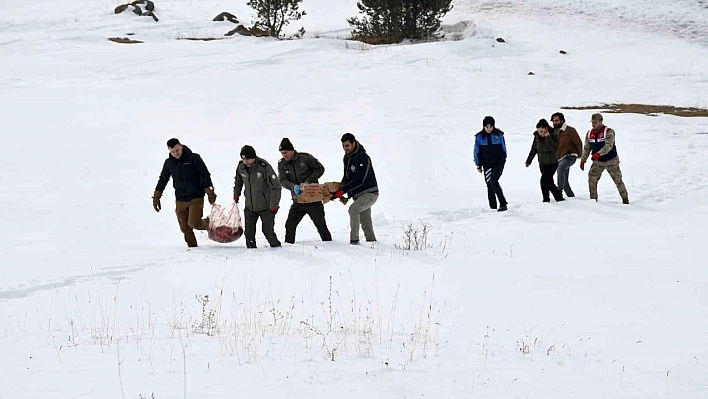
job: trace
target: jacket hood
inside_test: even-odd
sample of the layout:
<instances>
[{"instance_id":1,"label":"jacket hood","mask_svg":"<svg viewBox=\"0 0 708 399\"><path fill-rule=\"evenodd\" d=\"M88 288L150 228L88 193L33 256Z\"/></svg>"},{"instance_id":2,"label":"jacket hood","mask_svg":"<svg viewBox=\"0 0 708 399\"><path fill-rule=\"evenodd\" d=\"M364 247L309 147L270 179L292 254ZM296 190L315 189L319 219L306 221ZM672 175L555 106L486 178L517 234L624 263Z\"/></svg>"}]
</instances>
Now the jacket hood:
<instances>
[{"instance_id":1,"label":"jacket hood","mask_svg":"<svg viewBox=\"0 0 708 399\"><path fill-rule=\"evenodd\" d=\"M169 159L173 161L178 161L185 158L192 154L192 152L186 145L182 145L182 155L180 158L180 159L175 158L172 154L169 154Z\"/></svg>"},{"instance_id":2,"label":"jacket hood","mask_svg":"<svg viewBox=\"0 0 708 399\"><path fill-rule=\"evenodd\" d=\"M366 154L366 151L364 147L360 142L356 141L356 146L355 150L351 153L349 154L345 154L345 157L349 157L350 158L357 154L358 153Z\"/></svg>"}]
</instances>

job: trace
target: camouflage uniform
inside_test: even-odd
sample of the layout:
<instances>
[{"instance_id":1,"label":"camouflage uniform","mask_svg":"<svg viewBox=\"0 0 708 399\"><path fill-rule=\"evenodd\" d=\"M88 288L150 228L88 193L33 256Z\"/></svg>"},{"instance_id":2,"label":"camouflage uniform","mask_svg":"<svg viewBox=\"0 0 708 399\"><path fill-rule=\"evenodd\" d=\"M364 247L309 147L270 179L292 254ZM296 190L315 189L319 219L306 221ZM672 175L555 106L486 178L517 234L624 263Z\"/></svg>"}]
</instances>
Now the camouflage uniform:
<instances>
[{"instance_id":1,"label":"camouflage uniform","mask_svg":"<svg viewBox=\"0 0 708 399\"><path fill-rule=\"evenodd\" d=\"M594 160L588 174L589 190L591 199L598 200L597 185L602 174L606 169L614 182L622 199L625 204L629 203L628 193L622 178L622 174L620 168L620 162L615 143L615 134L614 130L603 125L598 128L587 132L585 139L583 154L582 153L581 164L585 163L591 154L599 154L599 158Z\"/></svg>"}]
</instances>

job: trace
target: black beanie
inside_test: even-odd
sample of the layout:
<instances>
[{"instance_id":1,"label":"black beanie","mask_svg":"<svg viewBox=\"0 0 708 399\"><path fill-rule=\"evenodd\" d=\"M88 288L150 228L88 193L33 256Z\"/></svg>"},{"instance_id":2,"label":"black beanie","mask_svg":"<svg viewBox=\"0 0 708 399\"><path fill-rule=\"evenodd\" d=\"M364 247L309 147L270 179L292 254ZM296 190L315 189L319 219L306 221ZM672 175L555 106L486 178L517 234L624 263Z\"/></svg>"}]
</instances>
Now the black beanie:
<instances>
[{"instance_id":1,"label":"black beanie","mask_svg":"<svg viewBox=\"0 0 708 399\"><path fill-rule=\"evenodd\" d=\"M287 138L283 138L281 142L279 147L279 151L294 151L294 148L292 144L288 138L286 137Z\"/></svg>"},{"instance_id":2,"label":"black beanie","mask_svg":"<svg viewBox=\"0 0 708 399\"><path fill-rule=\"evenodd\" d=\"M495 127L495 121L493 117L489 116L485 116L483 120L483 127L485 127L488 125L492 125L492 127Z\"/></svg>"},{"instance_id":3,"label":"black beanie","mask_svg":"<svg viewBox=\"0 0 708 399\"><path fill-rule=\"evenodd\" d=\"M244 145L246 146L243 146L240 152L240 155L242 159L255 159L256 157L256 153L254 148L248 145Z\"/></svg>"}]
</instances>

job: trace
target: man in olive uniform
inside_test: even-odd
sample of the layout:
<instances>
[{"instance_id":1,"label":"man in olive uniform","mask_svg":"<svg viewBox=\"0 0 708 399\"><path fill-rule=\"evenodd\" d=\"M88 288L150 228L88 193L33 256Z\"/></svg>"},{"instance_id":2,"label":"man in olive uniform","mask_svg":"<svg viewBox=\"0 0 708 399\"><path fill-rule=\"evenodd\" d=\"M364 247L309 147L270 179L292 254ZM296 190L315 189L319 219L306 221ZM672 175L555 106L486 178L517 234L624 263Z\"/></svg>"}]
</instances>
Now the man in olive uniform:
<instances>
[{"instance_id":1,"label":"man in olive uniform","mask_svg":"<svg viewBox=\"0 0 708 399\"><path fill-rule=\"evenodd\" d=\"M322 241L332 241L331 234L326 224L324 206L321 201L309 203L299 203L295 200L301 193L300 184L319 183L318 179L324 174L325 168L315 157L308 153L295 151L294 147L288 138L283 138L279 147L282 158L278 164L278 172L281 185L292 192L293 203L289 211L285 226L286 230L285 237L285 243L295 244L296 228L305 215L308 215L315 225Z\"/></svg>"},{"instance_id":2,"label":"man in olive uniform","mask_svg":"<svg viewBox=\"0 0 708 399\"><path fill-rule=\"evenodd\" d=\"M588 175L589 190L591 199L598 200L597 185L602 173L606 170L615 184L622 200L623 204L629 204L628 192L622 178L622 173L620 167L620 161L615 143L615 130L604 125L602 115L598 113L594 113L591 118L592 129L587 132L584 143L583 153L581 158L580 167L582 171L589 156L593 162Z\"/></svg>"},{"instance_id":3,"label":"man in olive uniform","mask_svg":"<svg viewBox=\"0 0 708 399\"><path fill-rule=\"evenodd\" d=\"M180 229L183 233L188 247L198 247L197 241L193 229L200 230L207 230L209 223L208 217L202 220L205 194L207 194L209 203L213 205L217 197L215 193L208 169L200 155L191 151L188 147L181 144L178 139L172 138L166 142L171 155L165 160L153 197L153 207L158 213L161 209L160 198L172 176L176 200L176 213Z\"/></svg>"},{"instance_id":4,"label":"man in olive uniform","mask_svg":"<svg viewBox=\"0 0 708 399\"><path fill-rule=\"evenodd\" d=\"M247 248L257 248L255 238L257 220L261 219L262 231L272 248L282 246L274 231L275 216L278 210L281 197L281 186L277 175L269 163L261 158L257 157L253 147L246 145L241 150L240 155L242 159L236 168L234 191L234 200L237 204L243 188L245 197L244 217L245 221L245 235Z\"/></svg>"}]
</instances>

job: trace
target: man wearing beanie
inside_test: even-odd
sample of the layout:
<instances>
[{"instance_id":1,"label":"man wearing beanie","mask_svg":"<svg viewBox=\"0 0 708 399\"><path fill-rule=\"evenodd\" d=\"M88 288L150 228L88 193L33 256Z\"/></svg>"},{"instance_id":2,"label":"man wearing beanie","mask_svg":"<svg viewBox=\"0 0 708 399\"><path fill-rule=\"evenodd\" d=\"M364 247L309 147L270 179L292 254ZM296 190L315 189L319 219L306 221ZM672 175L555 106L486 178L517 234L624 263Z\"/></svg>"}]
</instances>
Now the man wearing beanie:
<instances>
[{"instance_id":1,"label":"man wearing beanie","mask_svg":"<svg viewBox=\"0 0 708 399\"><path fill-rule=\"evenodd\" d=\"M214 204L217 197L215 193L208 169L200 155L191 151L186 145L182 145L178 139L173 138L167 141L167 145L170 155L165 161L153 197L153 208L160 213L161 207L160 199L171 177L175 191L176 205L176 214L178 223L188 247L197 247L198 244L193 230L207 230L209 223L209 218L202 218L205 192L210 204Z\"/></svg>"},{"instance_id":2,"label":"man wearing beanie","mask_svg":"<svg viewBox=\"0 0 708 399\"><path fill-rule=\"evenodd\" d=\"M355 200L349 208L348 212L350 216L350 244L359 245L359 229L363 229L366 242L372 242L376 241L371 215L371 208L376 203L379 196L377 181L371 160L363 146L358 142L353 134L345 133L341 138L342 146L345 153L344 158L344 175L341 189L332 194L332 199L341 198L345 193Z\"/></svg>"},{"instance_id":3,"label":"man wearing beanie","mask_svg":"<svg viewBox=\"0 0 708 399\"><path fill-rule=\"evenodd\" d=\"M240 151L241 160L236 169L234 189L234 200L237 204L243 188L245 198L244 215L246 244L247 248L257 248L255 237L257 220L261 218L262 231L272 248L282 246L274 231L275 217L278 210L281 197L281 187L278 177L269 163L256 155L255 148L245 144Z\"/></svg>"},{"instance_id":4,"label":"man wearing beanie","mask_svg":"<svg viewBox=\"0 0 708 399\"><path fill-rule=\"evenodd\" d=\"M321 201L309 203L299 203L295 200L301 193L301 184L319 183L318 179L324 174L325 168L314 156L304 152L297 152L288 138L283 138L278 149L282 156L278 164L278 172L281 186L292 192L293 203L289 211L285 226L286 230L285 237L285 243L295 244L296 228L305 215L308 215L315 225L322 241L332 241L331 234L326 224L324 206Z\"/></svg>"},{"instance_id":5,"label":"man wearing beanie","mask_svg":"<svg viewBox=\"0 0 708 399\"><path fill-rule=\"evenodd\" d=\"M506 211L508 205L499 182L501 176L503 171L507 156L506 146L504 136L504 132L496 128L494 118L490 116L486 116L483 120L483 129L475 135L474 154L474 161L477 167L478 172L484 173L487 189L489 205L491 209L497 209L497 198L499 202L498 212Z\"/></svg>"}]
</instances>

